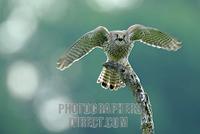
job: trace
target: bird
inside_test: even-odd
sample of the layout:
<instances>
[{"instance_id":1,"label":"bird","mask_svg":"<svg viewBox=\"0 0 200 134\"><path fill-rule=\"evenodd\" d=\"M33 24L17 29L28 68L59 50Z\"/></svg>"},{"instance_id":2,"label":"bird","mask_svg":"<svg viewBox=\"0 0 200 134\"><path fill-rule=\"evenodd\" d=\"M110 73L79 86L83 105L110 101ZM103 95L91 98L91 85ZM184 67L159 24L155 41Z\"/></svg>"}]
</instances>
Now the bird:
<instances>
[{"instance_id":1,"label":"bird","mask_svg":"<svg viewBox=\"0 0 200 134\"><path fill-rule=\"evenodd\" d=\"M141 42L147 45L154 47L159 48L170 51L175 51L182 47L182 43L175 38L168 34L157 29L152 27L148 27L140 24L135 24L131 26L126 30L121 30L109 31L105 26L99 26L93 30L88 32L83 35L69 48L65 51L63 55L61 55L57 62L57 69L62 71L70 67L74 62L78 61L94 49L99 48L103 50L107 57L107 62L109 61L116 62L125 66L132 70L132 67L129 62L128 59L131 51L134 46L135 42ZM103 88L112 90L117 91L117 90L126 86L120 77L118 73L111 69L103 67L101 72L97 80L97 83L100 83Z\"/></svg>"}]
</instances>

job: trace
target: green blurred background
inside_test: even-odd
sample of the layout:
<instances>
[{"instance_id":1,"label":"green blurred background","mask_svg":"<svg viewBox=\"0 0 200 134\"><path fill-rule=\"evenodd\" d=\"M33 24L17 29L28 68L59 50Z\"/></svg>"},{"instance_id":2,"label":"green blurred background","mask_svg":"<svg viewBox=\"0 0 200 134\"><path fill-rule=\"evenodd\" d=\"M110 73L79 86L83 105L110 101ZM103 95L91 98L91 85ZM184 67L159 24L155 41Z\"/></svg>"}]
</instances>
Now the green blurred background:
<instances>
[{"instance_id":1,"label":"green blurred background","mask_svg":"<svg viewBox=\"0 0 200 134\"><path fill-rule=\"evenodd\" d=\"M72 43L84 33L93 29L100 25L106 26L109 30L126 29L130 26L137 23L147 26L155 27L176 37L182 42L183 46L178 52L170 52L154 48L138 43L137 42L129 58L130 62L134 68L150 97L154 114L155 130L157 134L197 134L200 130L200 103L200 90L199 86L200 78L200 59L199 31L200 15L200 0L91 0L0 0L0 89L0 134L40 134L57 133L61 134L112 133L120 134L125 133L129 134L133 133L138 134L140 125L139 115L134 115L129 117L129 127L117 129L72 129L67 127L66 122L68 115L58 115L58 103L81 102L111 102L130 103L134 101L131 91L126 88L113 92L102 89L100 85L96 84L96 80L106 59L105 55L101 50L97 49L78 62L74 64L68 70L61 72L55 68L58 57L63 53L65 48L69 47Z\"/></svg>"}]
</instances>

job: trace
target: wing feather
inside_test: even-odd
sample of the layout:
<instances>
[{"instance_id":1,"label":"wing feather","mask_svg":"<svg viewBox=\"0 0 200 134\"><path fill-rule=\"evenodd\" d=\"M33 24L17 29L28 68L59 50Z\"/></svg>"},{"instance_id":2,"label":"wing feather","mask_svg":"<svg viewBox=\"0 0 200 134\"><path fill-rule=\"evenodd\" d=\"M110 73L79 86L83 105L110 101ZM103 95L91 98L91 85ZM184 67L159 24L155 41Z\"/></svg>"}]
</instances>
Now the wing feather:
<instances>
[{"instance_id":1,"label":"wing feather","mask_svg":"<svg viewBox=\"0 0 200 134\"><path fill-rule=\"evenodd\" d=\"M163 32L159 31L159 30L154 28L148 27L143 26L143 25L136 24L128 28L128 32L130 36L130 40L135 41L140 41L144 43L145 44L155 47L165 49L170 51L171 50L175 51L179 49L181 46L181 42L178 41L173 37Z\"/></svg>"},{"instance_id":2,"label":"wing feather","mask_svg":"<svg viewBox=\"0 0 200 134\"><path fill-rule=\"evenodd\" d=\"M108 31L105 27L99 26L101 27L98 27L92 31L89 32L85 34L79 39L68 49L65 52L59 59L57 62L57 67L59 70L63 70L67 68L76 61L77 61L86 55L95 48L97 47L101 47L106 40L107 42L107 36L109 32Z\"/></svg>"}]
</instances>

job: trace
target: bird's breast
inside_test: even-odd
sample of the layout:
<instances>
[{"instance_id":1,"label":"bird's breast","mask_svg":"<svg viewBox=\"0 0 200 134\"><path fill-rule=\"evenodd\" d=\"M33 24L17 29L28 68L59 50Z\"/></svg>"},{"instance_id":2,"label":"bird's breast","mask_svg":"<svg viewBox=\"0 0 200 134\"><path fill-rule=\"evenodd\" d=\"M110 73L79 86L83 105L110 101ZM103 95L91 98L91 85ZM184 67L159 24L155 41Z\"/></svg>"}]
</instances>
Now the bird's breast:
<instances>
[{"instance_id":1,"label":"bird's breast","mask_svg":"<svg viewBox=\"0 0 200 134\"><path fill-rule=\"evenodd\" d=\"M128 57L129 54L132 48L132 47L133 46L129 45L125 44L127 45L110 45L107 50L107 55L110 60L118 61L119 60L123 58Z\"/></svg>"}]
</instances>

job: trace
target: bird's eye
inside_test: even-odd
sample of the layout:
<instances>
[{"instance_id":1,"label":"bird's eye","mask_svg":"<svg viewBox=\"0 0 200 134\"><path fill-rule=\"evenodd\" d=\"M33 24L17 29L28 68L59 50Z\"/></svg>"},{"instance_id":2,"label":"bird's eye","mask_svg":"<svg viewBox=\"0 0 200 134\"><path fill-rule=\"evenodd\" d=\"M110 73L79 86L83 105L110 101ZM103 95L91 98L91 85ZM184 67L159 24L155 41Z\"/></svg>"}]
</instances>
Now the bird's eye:
<instances>
[{"instance_id":1,"label":"bird's eye","mask_svg":"<svg viewBox=\"0 0 200 134\"><path fill-rule=\"evenodd\" d=\"M118 34L116 34L116 38L120 37L118 35Z\"/></svg>"},{"instance_id":2,"label":"bird's eye","mask_svg":"<svg viewBox=\"0 0 200 134\"><path fill-rule=\"evenodd\" d=\"M123 39L125 39L125 35L123 35Z\"/></svg>"}]
</instances>

